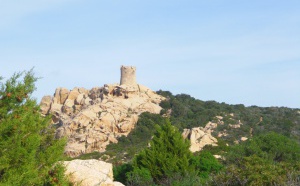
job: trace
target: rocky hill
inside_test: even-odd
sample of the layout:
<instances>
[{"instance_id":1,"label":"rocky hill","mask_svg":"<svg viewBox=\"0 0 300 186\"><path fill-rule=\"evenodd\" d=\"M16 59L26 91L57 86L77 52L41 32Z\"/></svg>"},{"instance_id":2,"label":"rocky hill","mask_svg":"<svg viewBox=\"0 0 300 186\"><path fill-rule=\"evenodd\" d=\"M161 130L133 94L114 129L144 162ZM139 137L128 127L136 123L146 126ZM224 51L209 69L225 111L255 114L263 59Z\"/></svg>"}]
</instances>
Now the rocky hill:
<instances>
[{"instance_id":1,"label":"rocky hill","mask_svg":"<svg viewBox=\"0 0 300 186\"><path fill-rule=\"evenodd\" d=\"M104 152L109 144L116 144L119 139L123 140L121 144L110 148L108 154L119 154L119 152L127 154L135 154L132 152L138 152L139 146L145 146L153 133L152 129L154 124L163 123L162 120L155 116L146 116L140 124L138 130L133 131L136 126L140 114L146 112L156 114L161 117L169 117L173 125L180 129L184 138L188 138L191 142L190 150L194 152L202 150L207 145L217 146L219 139L223 140L228 144L235 144L246 140L256 134L270 131L274 131L294 138L299 141L299 125L300 120L299 109L279 108L275 107L263 108L254 106L250 107L246 107L242 105L231 105L209 101L205 102L184 94L174 95L167 91L159 91L156 93L144 86L136 83L135 74L136 69L133 67L127 67L121 66L121 79L120 84L106 84L102 87L96 87L89 90L82 88L74 88L72 91L65 88L57 88L53 96L44 96L40 104L42 114L47 115L52 113L52 121L56 129L56 138L67 137L68 141L65 152L69 157L77 157L83 154L95 152ZM111 150L113 149L128 148L129 142L136 141L131 148L132 153L126 152L122 150ZM133 130L132 135L127 139L121 138L126 136ZM150 121L151 125L147 126Z\"/></svg>"},{"instance_id":2,"label":"rocky hill","mask_svg":"<svg viewBox=\"0 0 300 186\"><path fill-rule=\"evenodd\" d=\"M68 142L64 153L71 157L75 157L82 154L96 151L101 152L105 151L106 146L110 143L117 143L119 137L125 136L134 128L140 114L144 112L156 113L160 113L161 108L158 104L166 98L157 94L145 86L141 85L135 83L135 74L132 82L128 73L128 69L135 72L135 68L122 66L121 70L122 74L121 79L121 84L106 84L102 87L96 87L89 90L82 88L76 88L69 90L65 88L57 88L53 96L44 96L41 101L40 105L42 114L47 115L52 114L52 121L56 128L56 138L67 137Z\"/></svg>"},{"instance_id":3,"label":"rocky hill","mask_svg":"<svg viewBox=\"0 0 300 186\"><path fill-rule=\"evenodd\" d=\"M208 149L214 155L218 155L228 147L240 144L258 135L273 132L284 135L297 141L300 143L300 109L294 109L282 107L259 107L255 106L247 107L243 105L231 105L224 103L220 103L213 101L202 101L185 94L174 95L170 92L166 91L157 91L158 94L166 98L159 104L163 108L159 114L149 114L145 113L139 116L139 120L136 126L127 137L121 137L118 143L108 145L105 153L96 153L81 157L84 159L89 157L100 158L112 162L130 162L132 158L144 148L146 148L154 133L155 124L164 125L164 117L168 117L172 124L178 128L181 132L183 137L189 139L191 143L190 151L195 152Z\"/></svg>"}]
</instances>

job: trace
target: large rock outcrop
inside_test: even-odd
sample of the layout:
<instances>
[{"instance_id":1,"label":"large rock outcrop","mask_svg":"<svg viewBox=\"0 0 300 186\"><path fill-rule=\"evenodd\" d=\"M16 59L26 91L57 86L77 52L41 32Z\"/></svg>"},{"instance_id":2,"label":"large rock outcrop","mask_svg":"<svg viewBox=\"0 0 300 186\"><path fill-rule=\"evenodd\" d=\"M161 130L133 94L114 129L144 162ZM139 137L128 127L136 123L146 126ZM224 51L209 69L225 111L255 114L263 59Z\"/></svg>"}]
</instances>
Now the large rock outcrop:
<instances>
[{"instance_id":1,"label":"large rock outcrop","mask_svg":"<svg viewBox=\"0 0 300 186\"><path fill-rule=\"evenodd\" d=\"M92 159L90 160L78 160L66 161L62 162L66 169L65 174L69 180L69 181L75 185L86 186L124 186L122 183L113 181L113 175L112 164L97 160Z\"/></svg>"},{"instance_id":2,"label":"large rock outcrop","mask_svg":"<svg viewBox=\"0 0 300 186\"><path fill-rule=\"evenodd\" d=\"M208 145L217 146L217 139L212 136L211 134L213 130L213 129L217 127L217 123L215 123L209 122L204 128L202 127L198 127L190 129L184 129L183 133L182 134L183 138L188 139L189 139L191 143L190 150L191 152L195 152L200 151L202 150L204 146Z\"/></svg>"},{"instance_id":3,"label":"large rock outcrop","mask_svg":"<svg viewBox=\"0 0 300 186\"><path fill-rule=\"evenodd\" d=\"M159 113L162 108L158 105L164 98L143 85L110 84L112 85L105 85L102 87L96 87L89 90L82 88L74 88L72 91L65 88L57 88L55 92L54 96L44 96L41 103L41 113L45 115L51 113L53 124L57 127L56 132L56 138L66 137L68 138L68 142L64 152L71 157L75 157L85 153L96 151L100 152L105 151L106 146L110 143L117 143L118 138L123 135L127 135L135 126L138 119L138 115L144 112Z\"/></svg>"}]
</instances>

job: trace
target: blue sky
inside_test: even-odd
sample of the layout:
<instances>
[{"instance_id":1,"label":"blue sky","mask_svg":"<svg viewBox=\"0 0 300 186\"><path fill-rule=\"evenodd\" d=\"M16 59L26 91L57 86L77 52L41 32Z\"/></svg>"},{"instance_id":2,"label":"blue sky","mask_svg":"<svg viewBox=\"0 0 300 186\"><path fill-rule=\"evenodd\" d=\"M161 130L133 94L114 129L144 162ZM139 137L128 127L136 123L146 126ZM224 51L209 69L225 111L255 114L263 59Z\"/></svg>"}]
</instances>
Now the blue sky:
<instances>
[{"instance_id":1,"label":"blue sky","mask_svg":"<svg viewBox=\"0 0 300 186\"><path fill-rule=\"evenodd\" d=\"M114 83L119 82L119 69L121 65L133 65L137 67L137 82L156 90L169 90L174 94L185 93L202 100L213 100L226 103L265 106L282 106L300 108L300 1L258 0L245 1L235 0L215 0L211 1L197 0L90 0L29 0L25 1L9 0L0 0L0 75L7 78L17 71L28 70L33 67L37 76L42 77L37 83L37 91L33 94L39 101L43 95L52 95L57 87L65 87L71 89L75 87L81 87L90 88L108 83Z\"/></svg>"}]
</instances>

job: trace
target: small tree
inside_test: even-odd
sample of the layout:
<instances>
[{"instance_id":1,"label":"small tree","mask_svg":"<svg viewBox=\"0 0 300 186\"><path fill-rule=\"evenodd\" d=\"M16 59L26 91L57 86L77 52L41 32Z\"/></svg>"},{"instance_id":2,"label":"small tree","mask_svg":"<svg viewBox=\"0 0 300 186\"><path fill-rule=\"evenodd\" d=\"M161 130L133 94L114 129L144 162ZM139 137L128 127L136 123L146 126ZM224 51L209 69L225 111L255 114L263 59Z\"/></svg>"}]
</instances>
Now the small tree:
<instances>
[{"instance_id":1,"label":"small tree","mask_svg":"<svg viewBox=\"0 0 300 186\"><path fill-rule=\"evenodd\" d=\"M29 72L17 73L14 75L4 83L1 82L2 78L0 78L0 162L0 184L9 185L36 185L51 184L50 181L54 184L59 183L61 176L54 172L50 172L56 162L62 158L65 144L65 140L58 140L54 138L53 131L50 126L50 122L49 118L42 117L39 112L39 107L34 99L31 98L31 94L36 89L34 84L37 79L30 70ZM50 177L54 175L58 177ZM20 81L21 77L24 79Z\"/></svg>"},{"instance_id":2,"label":"small tree","mask_svg":"<svg viewBox=\"0 0 300 186\"><path fill-rule=\"evenodd\" d=\"M155 182L172 177L175 174L179 174L183 175L186 173L191 172L195 169L190 165L190 161L192 154L189 149L190 144L188 140L183 139L178 129L171 125L171 124L168 120L164 125L160 126L156 125L156 132L153 138L150 143L150 147L143 150L140 154L136 156L133 165L135 169L146 169L150 171L151 175Z\"/></svg>"}]
</instances>

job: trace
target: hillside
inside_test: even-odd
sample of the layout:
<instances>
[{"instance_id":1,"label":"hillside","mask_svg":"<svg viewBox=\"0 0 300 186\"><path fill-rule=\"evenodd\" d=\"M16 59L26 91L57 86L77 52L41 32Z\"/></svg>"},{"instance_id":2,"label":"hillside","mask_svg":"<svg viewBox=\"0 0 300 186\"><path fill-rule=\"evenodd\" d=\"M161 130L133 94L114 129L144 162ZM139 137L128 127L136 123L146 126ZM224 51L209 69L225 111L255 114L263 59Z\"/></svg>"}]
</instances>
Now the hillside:
<instances>
[{"instance_id":1,"label":"hillside","mask_svg":"<svg viewBox=\"0 0 300 186\"><path fill-rule=\"evenodd\" d=\"M52 125L55 129L55 135L57 139L67 137L67 142L64 152L72 161L72 158L87 160L81 163L89 165L89 159L98 159L114 165L114 180L127 185L222 185L277 185L299 185L300 165L298 161L300 157L300 109L294 109L283 107L262 107L254 106L246 107L242 104L234 105L212 101L202 101L185 94L174 95L170 92L161 90L156 92L136 82L135 72L137 68L121 66L121 80L119 84L106 84L102 87L95 87L90 90L82 88L75 88L71 90L64 88L57 88L53 96L44 96L40 105L42 115L52 115Z\"/></svg>"},{"instance_id":2,"label":"hillside","mask_svg":"<svg viewBox=\"0 0 300 186\"><path fill-rule=\"evenodd\" d=\"M53 96L44 96L39 108L30 96L34 88L35 79L31 71L24 76L24 82L16 80L21 77L22 73L15 75L6 84L2 84L0 100L2 107L1 124L2 128L1 133L3 150L0 157L7 166L1 168L0 182L29 182L36 177L23 176L15 180L15 174L11 174L10 169L19 174L23 174L22 168L28 172L34 170L37 175L41 166L37 162L50 160L51 166L44 167L45 171L38 182L48 183L52 185L59 182L78 182L85 181L84 185L107 183L115 185L220 185L260 185L300 185L300 169L299 120L300 110L280 107L263 107L225 104L212 101L202 101L185 94L174 95L168 91L162 91L154 92L148 88L135 82L135 68L121 66L121 84L107 84L102 87L96 87L89 90L82 88L75 88L71 90L63 88L57 88ZM71 160L62 162L66 167L59 166L53 167L59 160ZM27 169L29 161L33 167L39 167L35 169ZM73 173L71 177L63 177L64 174ZM23 156L26 150L32 156ZM72 158L89 160L73 160ZM45 151L50 154L44 156ZM68 157L62 156L64 152ZM102 177L107 178L106 182Z\"/></svg>"},{"instance_id":3,"label":"hillside","mask_svg":"<svg viewBox=\"0 0 300 186\"><path fill-rule=\"evenodd\" d=\"M147 146L155 130L154 127L155 124L163 125L165 122L164 118L168 117L173 125L177 127L182 132L186 129L190 129L200 127L204 127L208 124L215 124L211 133L213 137L217 138L219 143L232 145L240 143L254 136L271 132L275 132L296 140L300 143L300 109L294 109L283 107L260 107L256 106L246 107L242 104L236 105L231 105L224 103L220 103L213 101L202 101L194 98L186 94L173 95L170 91L159 91L156 93L167 98L159 104L162 108L160 114L145 113L141 114L135 128L131 131L127 137L124 136L118 139L118 144L111 144L107 146L106 152L102 153L93 153L80 157L84 159L91 157L100 157L116 164L130 161L136 153Z\"/></svg>"},{"instance_id":4,"label":"hillside","mask_svg":"<svg viewBox=\"0 0 300 186\"><path fill-rule=\"evenodd\" d=\"M148 88L136 82L136 68L131 66L121 66L121 79L119 84L106 84L102 87L95 87L90 90L83 88L74 88L72 91L65 88L57 88L53 96L44 96L41 102L41 113L44 115L52 115L52 122L56 129L56 138L67 137L68 141L64 153L70 157L76 157L83 154L98 152L105 152L108 145L113 143L108 149L128 146L128 139L131 139L131 144L135 150L124 149L131 152L125 152L133 155L138 152L137 147L145 147L154 131L153 124L162 124L164 121L162 117L170 119L171 123L181 131L184 138L190 139L192 145L190 149L193 152L200 151L207 145L216 145L220 140L228 144L235 144L248 139L256 135L272 131L284 135L293 139L300 140L300 110L281 107L268 107L264 108L255 106L247 107L241 104L237 105L231 105L224 103L218 103L214 101L202 101L185 94L174 95L168 91L157 91L156 93ZM146 112L152 113L158 115L141 114ZM113 145L119 141L121 143Z\"/></svg>"},{"instance_id":5,"label":"hillside","mask_svg":"<svg viewBox=\"0 0 300 186\"><path fill-rule=\"evenodd\" d=\"M299 176L300 168L299 159L300 152L299 137L300 129L299 125L300 119L300 110L282 107L259 107L255 106L247 107L243 105L231 105L224 103L218 103L214 101L202 101L185 94L173 95L168 91L157 91L158 94L167 98L159 104L162 108L160 114L145 113L141 114L135 128L130 132L128 136L119 138L119 142L115 144L111 144L107 146L106 152L86 154L80 157L81 159L98 158L112 163L116 166L115 173L117 180L126 183L130 183L130 177L124 175L132 170L131 166L135 164L135 157L149 147L149 143L153 140L153 136L157 135L156 126L165 126L168 122L167 117L175 127L180 129L180 133L184 136L186 131L191 131L198 132L195 136L211 135L217 139L217 146L206 145L199 150L193 150L195 159L200 158L200 160L193 161L198 167L199 175L194 178L191 172L183 178L179 177L169 178L177 183L191 185L225 185L258 185L297 185L300 183ZM211 154L219 158L218 162L222 164L222 170L215 172L220 169L220 164L216 163ZM168 185L162 180L158 180L159 185ZM138 185L142 185L146 182L134 182ZM194 140L200 143L204 138ZM208 129L210 133L203 133L207 131ZM189 137L192 143L192 136Z\"/></svg>"},{"instance_id":6,"label":"hillside","mask_svg":"<svg viewBox=\"0 0 300 186\"><path fill-rule=\"evenodd\" d=\"M231 143L235 141L239 141L243 137L249 138L251 136L272 131L300 141L300 109L294 109L283 107L262 107L254 106L246 107L241 104L235 105L231 105L224 103L220 103L213 101L202 101L185 94L174 95L167 91L158 91L159 94L168 98L160 104L163 109L160 114L169 113L171 122L182 131L185 128L191 128L200 126L204 126L210 121L218 124L213 133L213 135Z\"/></svg>"}]
</instances>

